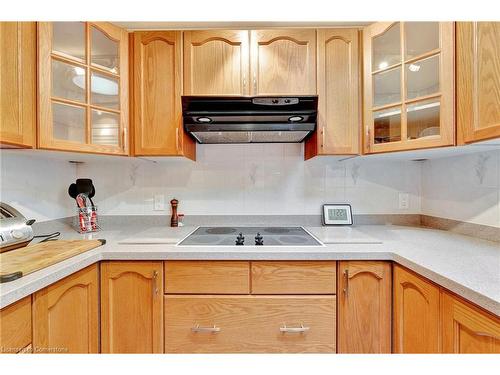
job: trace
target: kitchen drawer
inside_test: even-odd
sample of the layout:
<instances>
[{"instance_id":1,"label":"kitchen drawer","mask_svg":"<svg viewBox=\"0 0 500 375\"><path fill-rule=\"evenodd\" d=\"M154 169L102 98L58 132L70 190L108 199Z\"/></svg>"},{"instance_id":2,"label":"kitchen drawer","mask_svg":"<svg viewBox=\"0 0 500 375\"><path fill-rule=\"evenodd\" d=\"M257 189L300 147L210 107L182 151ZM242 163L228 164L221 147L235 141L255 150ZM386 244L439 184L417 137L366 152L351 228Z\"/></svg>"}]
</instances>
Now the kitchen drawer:
<instances>
[{"instance_id":1,"label":"kitchen drawer","mask_svg":"<svg viewBox=\"0 0 500 375\"><path fill-rule=\"evenodd\" d=\"M165 296L165 353L295 353L299 352L335 353L336 333L336 296L193 296L179 295L177 296ZM306 328L305 332L294 332L292 328ZM282 332L283 328L291 329L292 332ZM210 333L210 328L219 331Z\"/></svg>"},{"instance_id":2,"label":"kitchen drawer","mask_svg":"<svg viewBox=\"0 0 500 375\"><path fill-rule=\"evenodd\" d=\"M330 261L306 262L294 261L259 261L251 263L252 289L252 294L336 294L336 261Z\"/></svg>"},{"instance_id":3,"label":"kitchen drawer","mask_svg":"<svg viewBox=\"0 0 500 375\"><path fill-rule=\"evenodd\" d=\"M243 261L166 261L164 266L165 272L165 293L170 294L248 294L250 291L249 262Z\"/></svg>"},{"instance_id":4,"label":"kitchen drawer","mask_svg":"<svg viewBox=\"0 0 500 375\"><path fill-rule=\"evenodd\" d=\"M31 316L32 312L31 305L31 296L29 296L11 305L6 307L0 311L0 353L15 353L20 352L32 343L32 320Z\"/></svg>"}]
</instances>

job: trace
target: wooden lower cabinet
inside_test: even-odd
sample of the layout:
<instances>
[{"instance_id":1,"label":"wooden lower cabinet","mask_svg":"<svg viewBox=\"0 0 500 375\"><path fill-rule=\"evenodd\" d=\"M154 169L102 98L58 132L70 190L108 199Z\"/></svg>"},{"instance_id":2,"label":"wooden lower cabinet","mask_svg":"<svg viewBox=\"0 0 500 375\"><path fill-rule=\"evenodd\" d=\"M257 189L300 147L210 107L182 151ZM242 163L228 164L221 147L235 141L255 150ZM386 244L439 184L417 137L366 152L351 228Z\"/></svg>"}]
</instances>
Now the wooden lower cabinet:
<instances>
[{"instance_id":1,"label":"wooden lower cabinet","mask_svg":"<svg viewBox=\"0 0 500 375\"><path fill-rule=\"evenodd\" d=\"M393 298L394 302L393 307L393 351L396 353L440 353L440 288L432 283L400 266L396 265L394 268L393 285Z\"/></svg>"},{"instance_id":2,"label":"wooden lower cabinet","mask_svg":"<svg viewBox=\"0 0 500 375\"><path fill-rule=\"evenodd\" d=\"M101 263L101 353L163 353L163 261L107 261Z\"/></svg>"},{"instance_id":3,"label":"wooden lower cabinet","mask_svg":"<svg viewBox=\"0 0 500 375\"><path fill-rule=\"evenodd\" d=\"M250 292L249 261L166 261L164 265L165 275L165 293L170 294L247 294Z\"/></svg>"},{"instance_id":4,"label":"wooden lower cabinet","mask_svg":"<svg viewBox=\"0 0 500 375\"><path fill-rule=\"evenodd\" d=\"M32 342L32 321L31 317L32 313L31 296L28 296L0 310L0 354L6 354L21 353L25 348L30 346Z\"/></svg>"},{"instance_id":5,"label":"wooden lower cabinet","mask_svg":"<svg viewBox=\"0 0 500 375\"><path fill-rule=\"evenodd\" d=\"M99 283L98 266L96 264L82 270L35 293L33 297L33 349L35 353L99 353L99 300L98 293Z\"/></svg>"},{"instance_id":6,"label":"wooden lower cabinet","mask_svg":"<svg viewBox=\"0 0 500 375\"><path fill-rule=\"evenodd\" d=\"M304 352L327 353L335 353L336 332L335 328L336 296L250 296L179 295L165 297L165 353L299 353Z\"/></svg>"},{"instance_id":7,"label":"wooden lower cabinet","mask_svg":"<svg viewBox=\"0 0 500 375\"><path fill-rule=\"evenodd\" d=\"M251 280L252 294L312 294L316 295L321 294L336 294L336 261L257 261L251 263Z\"/></svg>"},{"instance_id":8,"label":"wooden lower cabinet","mask_svg":"<svg viewBox=\"0 0 500 375\"><path fill-rule=\"evenodd\" d=\"M458 298L447 292L442 292L442 325L443 353L479 353L500 354L500 318L486 313L472 305Z\"/></svg>"},{"instance_id":9,"label":"wooden lower cabinet","mask_svg":"<svg viewBox=\"0 0 500 375\"><path fill-rule=\"evenodd\" d=\"M391 353L391 263L382 261L340 261L338 271L338 353Z\"/></svg>"}]
</instances>

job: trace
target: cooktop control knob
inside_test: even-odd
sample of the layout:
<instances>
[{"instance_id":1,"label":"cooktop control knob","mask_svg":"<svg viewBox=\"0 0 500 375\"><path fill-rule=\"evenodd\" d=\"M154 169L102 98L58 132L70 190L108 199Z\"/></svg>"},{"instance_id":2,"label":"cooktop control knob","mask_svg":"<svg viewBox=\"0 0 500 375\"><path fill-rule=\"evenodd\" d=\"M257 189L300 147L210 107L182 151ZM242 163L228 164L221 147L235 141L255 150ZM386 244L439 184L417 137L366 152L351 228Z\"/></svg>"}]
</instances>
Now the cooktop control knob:
<instances>
[{"instance_id":1,"label":"cooktop control knob","mask_svg":"<svg viewBox=\"0 0 500 375\"><path fill-rule=\"evenodd\" d=\"M256 237L255 238L255 245L259 246L264 245L263 237L259 234L261 233L257 233Z\"/></svg>"},{"instance_id":2,"label":"cooktop control knob","mask_svg":"<svg viewBox=\"0 0 500 375\"><path fill-rule=\"evenodd\" d=\"M239 234L236 239L236 245L244 245L244 243L245 237L241 234L243 233L239 233Z\"/></svg>"},{"instance_id":3,"label":"cooktop control knob","mask_svg":"<svg viewBox=\"0 0 500 375\"><path fill-rule=\"evenodd\" d=\"M21 231L17 230L13 230L12 232L11 230L11 234L14 239L22 239L24 237L24 233Z\"/></svg>"}]
</instances>

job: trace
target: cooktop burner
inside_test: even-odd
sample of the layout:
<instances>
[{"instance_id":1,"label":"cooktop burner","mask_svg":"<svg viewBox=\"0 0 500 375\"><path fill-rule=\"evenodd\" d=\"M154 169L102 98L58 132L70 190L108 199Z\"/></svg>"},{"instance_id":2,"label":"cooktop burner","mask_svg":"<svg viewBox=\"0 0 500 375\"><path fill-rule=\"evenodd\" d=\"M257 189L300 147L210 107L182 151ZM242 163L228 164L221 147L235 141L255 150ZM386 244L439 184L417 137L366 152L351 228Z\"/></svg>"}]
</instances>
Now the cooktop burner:
<instances>
[{"instance_id":1,"label":"cooktop burner","mask_svg":"<svg viewBox=\"0 0 500 375\"><path fill-rule=\"evenodd\" d=\"M301 227L199 227L183 240L179 244L179 246L322 246L322 244Z\"/></svg>"},{"instance_id":2,"label":"cooktop burner","mask_svg":"<svg viewBox=\"0 0 500 375\"><path fill-rule=\"evenodd\" d=\"M285 227L269 227L264 229L265 232L275 234L281 234L290 232L290 229Z\"/></svg>"},{"instance_id":3,"label":"cooktop burner","mask_svg":"<svg viewBox=\"0 0 500 375\"><path fill-rule=\"evenodd\" d=\"M206 233L211 234L228 234L236 232L237 230L236 228L224 227L211 227L213 228L208 228L206 229Z\"/></svg>"}]
</instances>

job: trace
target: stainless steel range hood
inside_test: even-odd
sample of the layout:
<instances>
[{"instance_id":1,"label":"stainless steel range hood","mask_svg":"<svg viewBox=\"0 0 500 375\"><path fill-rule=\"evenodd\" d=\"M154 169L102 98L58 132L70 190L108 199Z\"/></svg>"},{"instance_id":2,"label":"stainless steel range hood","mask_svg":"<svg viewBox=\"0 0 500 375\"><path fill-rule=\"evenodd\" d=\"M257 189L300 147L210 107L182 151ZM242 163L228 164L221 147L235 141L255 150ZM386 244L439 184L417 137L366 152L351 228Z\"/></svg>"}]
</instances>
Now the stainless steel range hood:
<instances>
[{"instance_id":1,"label":"stainless steel range hood","mask_svg":"<svg viewBox=\"0 0 500 375\"><path fill-rule=\"evenodd\" d=\"M232 97L194 96L182 96L182 102L184 127L199 143L206 144L243 143L300 143L316 129L317 109L317 96Z\"/></svg>"}]
</instances>

